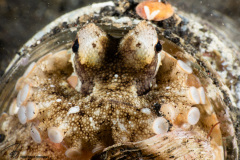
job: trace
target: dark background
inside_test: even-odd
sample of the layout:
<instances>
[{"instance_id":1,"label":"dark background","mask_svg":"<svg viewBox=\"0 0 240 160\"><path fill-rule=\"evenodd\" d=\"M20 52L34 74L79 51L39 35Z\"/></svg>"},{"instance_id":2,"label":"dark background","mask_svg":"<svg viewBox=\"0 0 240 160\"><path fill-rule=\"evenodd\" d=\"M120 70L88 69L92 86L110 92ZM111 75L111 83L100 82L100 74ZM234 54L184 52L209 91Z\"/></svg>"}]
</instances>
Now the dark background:
<instances>
[{"instance_id":1,"label":"dark background","mask_svg":"<svg viewBox=\"0 0 240 160\"><path fill-rule=\"evenodd\" d=\"M89 4L94 1L78 0L0 0L0 78L4 71L4 70L10 62L18 50L28 40L36 33L46 25L55 19L63 14L73 10L80 7L85 6ZM217 10L233 19L240 27L240 0L209 0L201 0L190 0L186 1L182 0L169 0L170 2L182 7L188 6L188 8L192 8L192 12L199 12L195 8L201 8L202 5L206 6L207 10L211 11L213 10ZM185 5L181 5L182 1L184 1ZM104 1L102 0L97 0L95 2Z\"/></svg>"}]
</instances>

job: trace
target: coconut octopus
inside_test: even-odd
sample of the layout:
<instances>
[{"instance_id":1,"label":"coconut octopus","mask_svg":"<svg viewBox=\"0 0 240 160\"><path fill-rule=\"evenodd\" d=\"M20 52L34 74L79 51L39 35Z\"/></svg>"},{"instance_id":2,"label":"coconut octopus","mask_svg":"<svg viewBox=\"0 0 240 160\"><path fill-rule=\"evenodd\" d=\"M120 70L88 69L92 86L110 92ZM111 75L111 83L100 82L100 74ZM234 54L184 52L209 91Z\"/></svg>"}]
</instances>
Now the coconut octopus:
<instances>
[{"instance_id":1,"label":"coconut octopus","mask_svg":"<svg viewBox=\"0 0 240 160\"><path fill-rule=\"evenodd\" d=\"M204 72L199 72L200 68L193 57L184 51L180 52L169 53L170 46L166 47L167 41L160 38L156 26L145 21L141 21L122 38L117 38L110 35L94 23L87 23L78 31L76 39L73 43L71 50L63 50L54 54L50 53L30 65L23 75L17 82L15 88L18 92L17 98L13 102L9 110L9 115L5 113L1 115L1 136L0 150L3 159L20 158L75 159L205 159L224 159L224 151L223 136L234 136L234 131L219 90L207 76ZM221 111L221 115L215 113L217 109Z\"/></svg>"}]
</instances>

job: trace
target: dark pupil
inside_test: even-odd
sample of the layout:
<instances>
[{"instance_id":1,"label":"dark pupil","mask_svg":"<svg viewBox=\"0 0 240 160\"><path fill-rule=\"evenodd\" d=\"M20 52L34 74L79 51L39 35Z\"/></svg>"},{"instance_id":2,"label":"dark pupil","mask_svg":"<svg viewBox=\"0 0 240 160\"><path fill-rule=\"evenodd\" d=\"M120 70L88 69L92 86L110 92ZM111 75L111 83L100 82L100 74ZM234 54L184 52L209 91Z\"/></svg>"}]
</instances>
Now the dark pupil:
<instances>
[{"instance_id":1,"label":"dark pupil","mask_svg":"<svg viewBox=\"0 0 240 160\"><path fill-rule=\"evenodd\" d=\"M158 42L155 46L155 48L156 52L160 52L162 50L162 46L159 41Z\"/></svg>"},{"instance_id":2,"label":"dark pupil","mask_svg":"<svg viewBox=\"0 0 240 160\"><path fill-rule=\"evenodd\" d=\"M79 46L78 39L76 39L72 47L72 51L75 53L79 52L78 51Z\"/></svg>"},{"instance_id":3,"label":"dark pupil","mask_svg":"<svg viewBox=\"0 0 240 160\"><path fill-rule=\"evenodd\" d=\"M4 134L0 134L0 143L4 141L5 137L5 135Z\"/></svg>"}]
</instances>

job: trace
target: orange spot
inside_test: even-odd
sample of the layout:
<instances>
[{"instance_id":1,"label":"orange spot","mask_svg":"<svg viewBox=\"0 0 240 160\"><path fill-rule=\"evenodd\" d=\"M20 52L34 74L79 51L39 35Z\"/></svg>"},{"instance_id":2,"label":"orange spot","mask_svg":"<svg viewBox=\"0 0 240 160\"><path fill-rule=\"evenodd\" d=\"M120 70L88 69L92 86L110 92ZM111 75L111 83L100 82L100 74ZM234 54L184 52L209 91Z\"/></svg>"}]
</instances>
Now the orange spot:
<instances>
[{"instance_id":1,"label":"orange spot","mask_svg":"<svg viewBox=\"0 0 240 160\"><path fill-rule=\"evenodd\" d=\"M150 14L151 15L154 11L158 11L159 10L158 14L152 19L148 19L149 20L160 21L168 18L172 16L174 12L173 8L172 7L169 3L156 2L152 1L146 1L139 3L137 7L136 6L136 11L139 16L144 19L147 19L147 15L146 14L144 8L144 6L147 6L149 8Z\"/></svg>"},{"instance_id":2,"label":"orange spot","mask_svg":"<svg viewBox=\"0 0 240 160\"><path fill-rule=\"evenodd\" d=\"M74 88L77 86L78 82L78 77L76 76L70 76L70 78L69 76L67 80L70 85Z\"/></svg>"}]
</instances>

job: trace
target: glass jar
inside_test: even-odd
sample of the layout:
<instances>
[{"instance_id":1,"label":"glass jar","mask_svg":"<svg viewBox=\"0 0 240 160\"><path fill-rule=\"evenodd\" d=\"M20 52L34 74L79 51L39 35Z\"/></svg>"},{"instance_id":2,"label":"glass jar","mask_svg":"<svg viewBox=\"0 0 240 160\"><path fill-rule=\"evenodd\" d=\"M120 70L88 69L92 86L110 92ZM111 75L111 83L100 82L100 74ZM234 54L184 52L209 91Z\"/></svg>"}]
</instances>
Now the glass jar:
<instances>
[{"instance_id":1,"label":"glass jar","mask_svg":"<svg viewBox=\"0 0 240 160\"><path fill-rule=\"evenodd\" d=\"M75 10L66 14L55 20L45 27L35 35L27 42L24 45L19 51L18 53L11 62L5 72L5 73L1 79L0 88L0 113L7 112L14 98L18 95L15 89L15 85L18 79L22 76L29 65L33 62L35 62L43 56L49 53L54 53L58 52L62 50L70 50L78 30L85 21L78 20L78 17L85 14L95 14L99 12L105 6L114 6L114 2L106 2L100 4L102 5L93 4L89 6ZM209 18L199 19L195 21L205 25L217 35L226 41L223 42L232 49L234 53L239 54L239 44L234 42L239 42L238 29L236 26L237 24L231 19L223 15L218 12L212 11L210 13L206 10L204 5L202 6L196 6L195 11L199 11L194 13L196 17L203 17L209 14L211 18L211 22L212 23L208 22ZM130 28L126 25L120 29L115 29L114 25L109 25L103 24L96 22L100 26L109 34L115 37L121 37L127 33ZM193 4L189 5L189 3L185 1L177 1L174 2L179 9L179 12L190 18L193 16L189 13L192 9ZM239 82L234 81L227 86L234 90L235 84ZM236 96L236 100L239 100L240 98ZM180 10L183 9L184 13Z\"/></svg>"}]
</instances>

